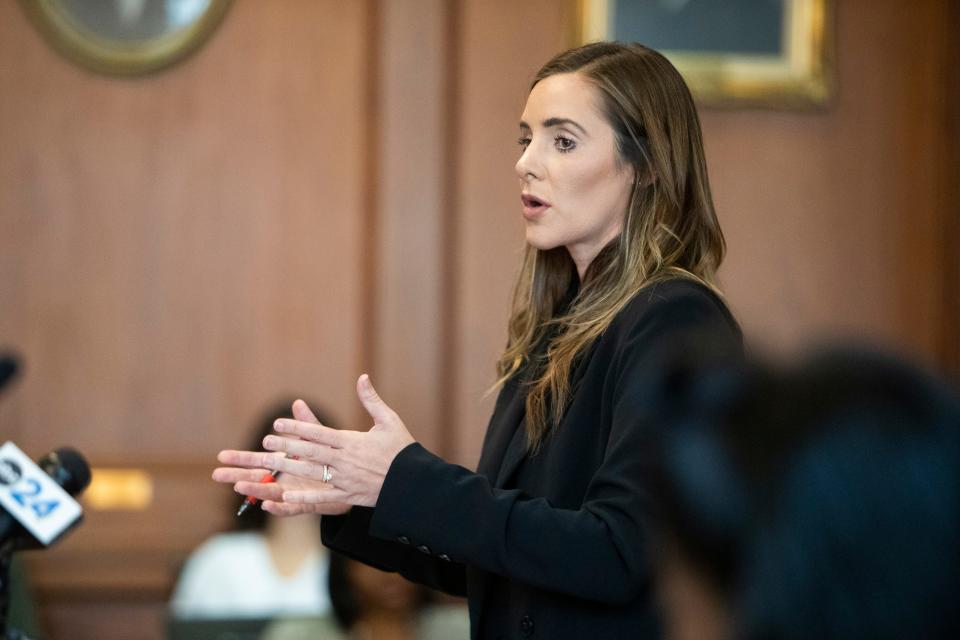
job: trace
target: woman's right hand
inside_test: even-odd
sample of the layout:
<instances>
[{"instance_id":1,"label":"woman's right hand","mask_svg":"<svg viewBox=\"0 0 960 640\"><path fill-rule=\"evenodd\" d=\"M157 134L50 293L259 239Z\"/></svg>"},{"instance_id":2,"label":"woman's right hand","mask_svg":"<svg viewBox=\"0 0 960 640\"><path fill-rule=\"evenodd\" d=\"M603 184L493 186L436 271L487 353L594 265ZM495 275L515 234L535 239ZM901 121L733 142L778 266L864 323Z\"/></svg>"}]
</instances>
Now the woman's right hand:
<instances>
[{"instance_id":1,"label":"woman's right hand","mask_svg":"<svg viewBox=\"0 0 960 640\"><path fill-rule=\"evenodd\" d=\"M262 501L262 509L274 515L283 516L299 515L306 513L326 515L339 515L347 512L352 507L348 504L330 503L313 504L299 503L287 503L283 501L283 493L287 490L325 490L331 487L319 481L298 477L291 474L280 474L274 483L262 483L261 479L270 472L264 468L263 459L283 454L262 451L258 452L223 450L218 455L218 460L227 466L215 469L212 476L215 481L232 484L235 491L244 496L251 496ZM298 399L293 405L293 415L296 420L321 424L304 401Z\"/></svg>"}]
</instances>

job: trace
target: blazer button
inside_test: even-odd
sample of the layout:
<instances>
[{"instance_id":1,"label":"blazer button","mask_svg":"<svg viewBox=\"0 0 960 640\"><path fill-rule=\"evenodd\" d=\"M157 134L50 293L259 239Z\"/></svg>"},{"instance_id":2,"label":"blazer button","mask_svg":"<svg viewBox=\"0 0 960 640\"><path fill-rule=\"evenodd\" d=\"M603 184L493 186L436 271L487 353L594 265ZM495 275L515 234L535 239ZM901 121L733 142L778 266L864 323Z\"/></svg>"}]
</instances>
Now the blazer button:
<instances>
[{"instance_id":1,"label":"blazer button","mask_svg":"<svg viewBox=\"0 0 960 640\"><path fill-rule=\"evenodd\" d=\"M401 544L408 545L410 544L410 539L406 536L402 536L402 535L397 538L397 541L401 543Z\"/></svg>"},{"instance_id":2,"label":"blazer button","mask_svg":"<svg viewBox=\"0 0 960 640\"><path fill-rule=\"evenodd\" d=\"M444 561L449 562L451 561L451 558L446 554L439 554L439 558Z\"/></svg>"},{"instance_id":3,"label":"blazer button","mask_svg":"<svg viewBox=\"0 0 960 640\"><path fill-rule=\"evenodd\" d=\"M534 632L534 622L529 615L524 615L520 621L520 632L523 637L531 637Z\"/></svg>"},{"instance_id":4,"label":"blazer button","mask_svg":"<svg viewBox=\"0 0 960 640\"><path fill-rule=\"evenodd\" d=\"M423 553L428 555L432 552L431 551L429 547L425 545L421 545L417 547L417 550Z\"/></svg>"}]
</instances>

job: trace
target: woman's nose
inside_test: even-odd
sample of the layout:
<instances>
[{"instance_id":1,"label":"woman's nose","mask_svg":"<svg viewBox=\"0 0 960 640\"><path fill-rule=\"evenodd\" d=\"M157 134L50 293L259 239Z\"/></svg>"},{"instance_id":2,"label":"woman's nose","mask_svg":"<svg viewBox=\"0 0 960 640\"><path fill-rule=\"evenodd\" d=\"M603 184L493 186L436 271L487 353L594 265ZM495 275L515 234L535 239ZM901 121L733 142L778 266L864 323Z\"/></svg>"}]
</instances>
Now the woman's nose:
<instances>
[{"instance_id":1,"label":"woman's nose","mask_svg":"<svg viewBox=\"0 0 960 640\"><path fill-rule=\"evenodd\" d=\"M531 146L528 146L524 151L514 167L519 178L524 181L532 179L538 179L540 176L540 170L535 157Z\"/></svg>"}]
</instances>

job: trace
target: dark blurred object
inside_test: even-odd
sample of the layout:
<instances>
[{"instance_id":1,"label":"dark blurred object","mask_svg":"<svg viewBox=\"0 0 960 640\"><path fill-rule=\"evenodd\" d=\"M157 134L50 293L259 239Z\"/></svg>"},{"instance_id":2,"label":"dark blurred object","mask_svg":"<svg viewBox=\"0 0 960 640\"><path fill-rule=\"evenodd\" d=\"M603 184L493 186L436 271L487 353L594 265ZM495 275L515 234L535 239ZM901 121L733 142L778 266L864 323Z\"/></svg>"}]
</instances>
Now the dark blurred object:
<instances>
[{"instance_id":1,"label":"dark blurred object","mask_svg":"<svg viewBox=\"0 0 960 640\"><path fill-rule=\"evenodd\" d=\"M661 580L671 637L733 637L751 639L826 638L960 638L960 428L960 402L955 390L924 372L887 355L864 350L836 349L814 356L792 370L755 365L741 367L713 366L688 356L674 363L662 380L661 428L650 471L662 561Z\"/></svg>"},{"instance_id":2,"label":"dark blurred object","mask_svg":"<svg viewBox=\"0 0 960 640\"><path fill-rule=\"evenodd\" d=\"M26 568L18 557L13 557L9 569L10 592L6 623L11 629L16 629L27 636L35 636L38 632L38 628L33 597L29 584ZM0 392L16 378L19 372L19 358L12 354L0 354Z\"/></svg>"},{"instance_id":3,"label":"dark blurred object","mask_svg":"<svg viewBox=\"0 0 960 640\"><path fill-rule=\"evenodd\" d=\"M26 567L20 557L14 557L10 569L11 590L9 608L7 619L9 627L18 629L29 636L36 636L40 633L33 596Z\"/></svg>"},{"instance_id":4,"label":"dark blurred object","mask_svg":"<svg viewBox=\"0 0 960 640\"><path fill-rule=\"evenodd\" d=\"M2 354L0 357L0 391L15 379L19 371L19 358L11 354Z\"/></svg>"},{"instance_id":5,"label":"dark blurred object","mask_svg":"<svg viewBox=\"0 0 960 640\"><path fill-rule=\"evenodd\" d=\"M85 458L75 449L68 447L62 447L46 455L38 461L38 466L71 496L76 496L83 492L89 485L92 477L90 467Z\"/></svg>"},{"instance_id":6,"label":"dark blurred object","mask_svg":"<svg viewBox=\"0 0 960 640\"><path fill-rule=\"evenodd\" d=\"M270 619L262 618L210 619L183 619L171 617L167 621L167 627L166 631L168 640L260 640L263 631L270 622Z\"/></svg>"}]
</instances>

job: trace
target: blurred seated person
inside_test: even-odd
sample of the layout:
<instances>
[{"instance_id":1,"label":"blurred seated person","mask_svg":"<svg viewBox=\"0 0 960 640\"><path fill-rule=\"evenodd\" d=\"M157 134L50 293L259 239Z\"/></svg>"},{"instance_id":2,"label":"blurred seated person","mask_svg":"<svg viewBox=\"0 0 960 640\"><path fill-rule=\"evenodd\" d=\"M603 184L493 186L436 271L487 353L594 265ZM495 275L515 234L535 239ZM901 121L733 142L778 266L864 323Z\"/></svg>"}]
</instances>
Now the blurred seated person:
<instances>
[{"instance_id":1,"label":"blurred seated person","mask_svg":"<svg viewBox=\"0 0 960 640\"><path fill-rule=\"evenodd\" d=\"M408 581L397 573L381 571L331 551L328 583L334 619L300 620L287 619L273 623L263 635L263 640L468 640L470 636L469 617L465 606L456 604L431 604L429 590Z\"/></svg>"},{"instance_id":2,"label":"blurred seated person","mask_svg":"<svg viewBox=\"0 0 960 640\"><path fill-rule=\"evenodd\" d=\"M320 539L319 517L291 518L276 518L263 511L258 503L235 520L234 530L211 537L189 556L181 572L170 603L172 615L178 618L269 618L288 616L320 616L330 612L330 602L325 586L329 559ZM259 448L264 437L272 432L275 418L291 417L292 399L277 404L264 414L248 445ZM234 513L239 506L235 494L231 494L230 509Z\"/></svg>"},{"instance_id":3,"label":"blurred seated person","mask_svg":"<svg viewBox=\"0 0 960 640\"><path fill-rule=\"evenodd\" d=\"M960 638L960 401L954 390L919 370L879 353L850 349L825 352L792 369L760 367L717 368L679 363L661 380L664 401L656 424L662 425L651 469L661 568L659 585L669 636L673 640L726 638L776 640L810 638L851 640Z\"/></svg>"}]
</instances>

